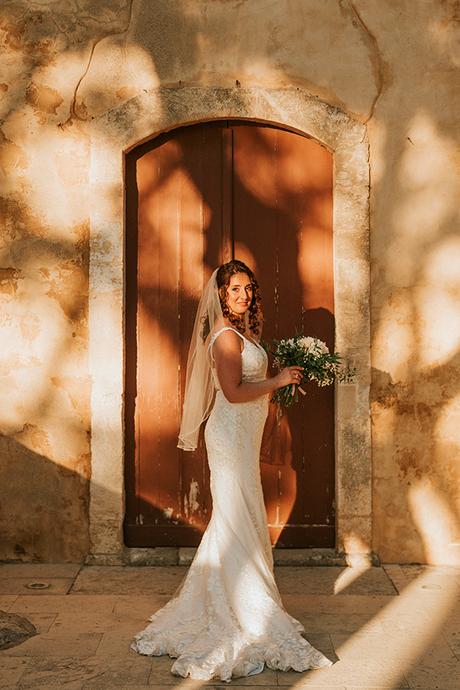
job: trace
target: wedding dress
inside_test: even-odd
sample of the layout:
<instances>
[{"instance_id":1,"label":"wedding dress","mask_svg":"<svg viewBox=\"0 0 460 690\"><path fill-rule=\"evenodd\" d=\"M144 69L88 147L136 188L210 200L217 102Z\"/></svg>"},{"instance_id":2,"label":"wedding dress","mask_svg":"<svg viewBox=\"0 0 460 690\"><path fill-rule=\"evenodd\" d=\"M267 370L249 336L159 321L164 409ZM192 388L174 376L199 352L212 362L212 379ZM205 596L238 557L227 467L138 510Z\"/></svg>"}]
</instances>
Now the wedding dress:
<instances>
[{"instance_id":1,"label":"wedding dress","mask_svg":"<svg viewBox=\"0 0 460 690\"><path fill-rule=\"evenodd\" d=\"M212 369L216 393L214 405L205 427L205 440L210 470L210 482L213 505L212 516L187 574L169 602L148 619L152 622L134 638L131 648L143 655L159 655L168 654L176 659L171 668L172 674L202 680L220 679L229 682L232 677L247 676L260 673L266 664L271 669L302 671L331 665L330 661L301 635L305 627L284 609L274 577L272 552L260 477L259 456L264 426L268 412L269 394L248 402L229 403L220 388L214 365ZM242 362L242 381L255 382L266 379L268 357L262 346L228 326L214 332L209 344L210 348L223 330L234 330L243 339Z\"/></svg>"}]
</instances>

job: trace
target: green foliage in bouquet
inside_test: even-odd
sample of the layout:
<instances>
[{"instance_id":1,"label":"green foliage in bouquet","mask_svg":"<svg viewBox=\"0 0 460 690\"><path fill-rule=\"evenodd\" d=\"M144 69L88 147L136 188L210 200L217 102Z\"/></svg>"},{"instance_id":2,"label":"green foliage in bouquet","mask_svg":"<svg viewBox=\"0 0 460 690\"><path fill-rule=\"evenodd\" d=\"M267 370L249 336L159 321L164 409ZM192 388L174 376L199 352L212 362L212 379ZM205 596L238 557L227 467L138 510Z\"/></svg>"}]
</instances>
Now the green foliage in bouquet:
<instances>
[{"instance_id":1,"label":"green foliage in bouquet","mask_svg":"<svg viewBox=\"0 0 460 690\"><path fill-rule=\"evenodd\" d=\"M263 341L263 346L266 351L273 356L273 362L279 371L285 367L295 365L304 367L302 379L299 384L291 384L275 391L272 400L285 407L289 407L299 399L299 391L305 396L305 392L302 387L302 383L309 380L316 382L318 386L326 386L331 384L336 380L343 382L349 382L355 377L356 369L343 365L341 355L337 352L330 353L325 343L319 339L301 334L297 334L289 339L274 340L270 343Z\"/></svg>"}]
</instances>

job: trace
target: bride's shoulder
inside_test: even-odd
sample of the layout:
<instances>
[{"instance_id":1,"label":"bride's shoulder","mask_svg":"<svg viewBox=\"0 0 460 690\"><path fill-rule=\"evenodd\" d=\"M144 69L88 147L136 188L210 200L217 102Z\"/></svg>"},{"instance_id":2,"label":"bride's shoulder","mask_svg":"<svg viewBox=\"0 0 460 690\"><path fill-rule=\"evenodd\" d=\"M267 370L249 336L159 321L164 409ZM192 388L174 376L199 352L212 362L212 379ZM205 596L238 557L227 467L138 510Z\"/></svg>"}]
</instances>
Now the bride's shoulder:
<instances>
[{"instance_id":1,"label":"bride's shoulder","mask_svg":"<svg viewBox=\"0 0 460 690\"><path fill-rule=\"evenodd\" d=\"M216 321L210 333L210 344L213 344L217 340L222 340L216 337L223 331L223 339L225 343L221 342L221 344L226 350L229 347L234 348L238 341L238 346L241 352L243 346L242 339L235 332L235 328L229 320L225 318L218 318ZM232 330L223 330L229 328Z\"/></svg>"}]
</instances>

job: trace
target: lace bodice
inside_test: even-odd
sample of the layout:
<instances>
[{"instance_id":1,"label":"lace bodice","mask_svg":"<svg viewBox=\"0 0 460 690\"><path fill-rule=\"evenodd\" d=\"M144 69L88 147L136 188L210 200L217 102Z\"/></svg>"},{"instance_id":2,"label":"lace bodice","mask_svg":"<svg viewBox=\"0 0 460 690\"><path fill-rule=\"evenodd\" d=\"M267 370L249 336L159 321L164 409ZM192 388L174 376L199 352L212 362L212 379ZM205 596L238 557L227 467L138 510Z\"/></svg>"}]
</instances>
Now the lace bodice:
<instances>
[{"instance_id":1,"label":"lace bodice","mask_svg":"<svg viewBox=\"0 0 460 690\"><path fill-rule=\"evenodd\" d=\"M215 341L220 334L226 330L232 330L240 336L244 343L244 347L241 353L242 361L242 381L249 382L257 382L265 379L268 366L268 358L264 349L260 344L253 341L244 336L235 329L226 325L211 335L208 347L210 355L211 369L216 389L221 391L214 362L212 347Z\"/></svg>"}]
</instances>

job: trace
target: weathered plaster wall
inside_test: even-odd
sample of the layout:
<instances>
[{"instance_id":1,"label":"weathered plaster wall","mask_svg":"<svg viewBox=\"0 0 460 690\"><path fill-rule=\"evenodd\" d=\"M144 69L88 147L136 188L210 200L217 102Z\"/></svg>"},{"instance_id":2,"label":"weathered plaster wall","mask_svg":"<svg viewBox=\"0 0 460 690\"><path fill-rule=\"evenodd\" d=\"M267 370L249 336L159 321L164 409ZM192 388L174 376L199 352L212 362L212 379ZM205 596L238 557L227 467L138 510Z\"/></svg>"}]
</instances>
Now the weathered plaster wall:
<instances>
[{"instance_id":1,"label":"weathered plaster wall","mask_svg":"<svg viewBox=\"0 0 460 690\"><path fill-rule=\"evenodd\" d=\"M1 116L2 231L0 268L3 396L0 410L2 511L0 558L79 560L89 549L88 512L90 471L90 380L88 358L88 187L90 160L89 132L93 119L143 93L165 86L264 87L299 86L367 125L370 142L371 200L371 280L373 468L373 548L384 561L455 562L460 546L460 468L459 320L458 156L454 145L459 104L453 73L459 66L458 34L459 12L457 2L432 0L392 2L388 0L249 2L198 0L63 2L3 1L0 22L3 57L0 64ZM111 486L96 486L110 504ZM119 203L107 192L100 205ZM125 125L136 132L136 116Z\"/></svg>"}]
</instances>

